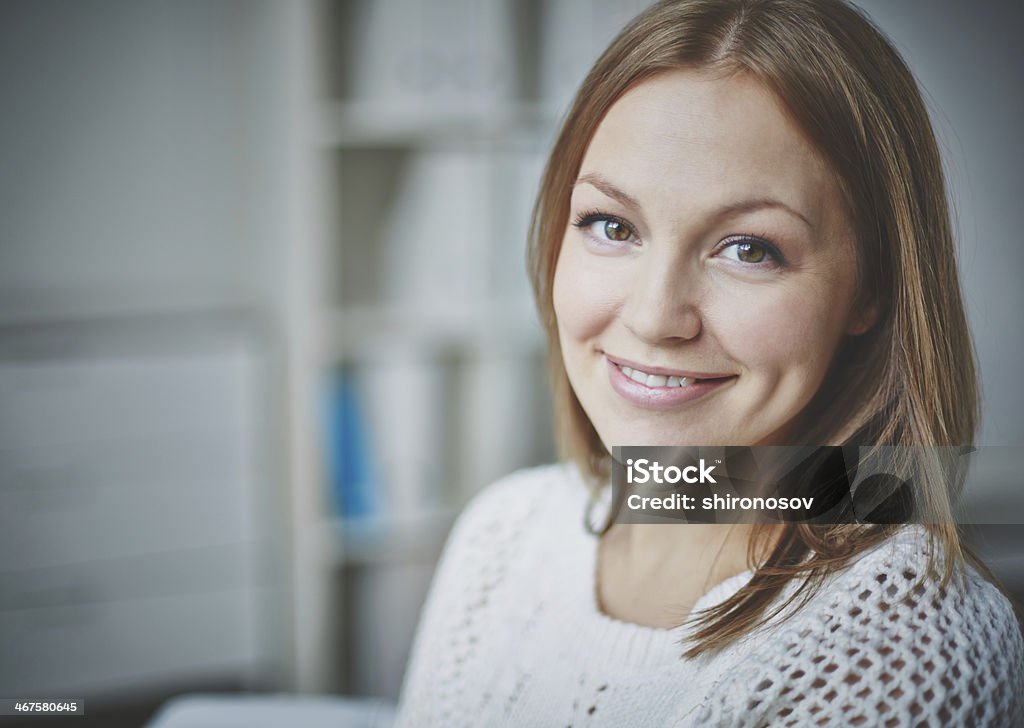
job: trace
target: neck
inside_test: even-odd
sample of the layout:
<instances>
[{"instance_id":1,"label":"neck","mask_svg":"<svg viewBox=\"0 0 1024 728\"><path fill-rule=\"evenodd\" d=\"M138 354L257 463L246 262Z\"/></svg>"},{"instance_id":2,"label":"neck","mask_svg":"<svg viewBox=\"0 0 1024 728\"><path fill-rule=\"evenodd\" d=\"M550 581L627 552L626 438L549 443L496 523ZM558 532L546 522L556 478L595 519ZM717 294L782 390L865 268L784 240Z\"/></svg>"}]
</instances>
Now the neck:
<instances>
[{"instance_id":1,"label":"neck","mask_svg":"<svg viewBox=\"0 0 1024 728\"><path fill-rule=\"evenodd\" d=\"M614 524L602 538L598 548L598 597L605 612L624 620L652 626L672 626L679 623L701 596L722 581L742 573L753 566L748 559L748 550L754 527L747 524L722 525L672 524ZM764 544L769 547L780 534L777 526L768 536ZM755 553L755 560L764 557Z\"/></svg>"},{"instance_id":2,"label":"neck","mask_svg":"<svg viewBox=\"0 0 1024 728\"><path fill-rule=\"evenodd\" d=\"M615 524L606 535L608 546L615 549L636 569L660 569L674 565L685 566L688 571L707 572L708 577L725 573L724 579L742 572L753 566L748 561L748 549L753 532L753 526L746 524Z\"/></svg>"}]
</instances>

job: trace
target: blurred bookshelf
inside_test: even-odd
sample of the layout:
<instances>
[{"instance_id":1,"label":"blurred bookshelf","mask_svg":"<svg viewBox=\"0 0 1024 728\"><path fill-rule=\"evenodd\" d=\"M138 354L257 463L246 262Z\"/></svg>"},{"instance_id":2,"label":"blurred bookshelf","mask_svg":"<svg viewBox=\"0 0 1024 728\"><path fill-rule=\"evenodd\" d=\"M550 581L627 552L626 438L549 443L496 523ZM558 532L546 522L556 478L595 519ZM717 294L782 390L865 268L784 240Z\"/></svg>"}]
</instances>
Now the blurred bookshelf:
<instances>
[{"instance_id":1,"label":"blurred bookshelf","mask_svg":"<svg viewBox=\"0 0 1024 728\"><path fill-rule=\"evenodd\" d=\"M322 590L329 629L310 629L332 635L331 686L342 692L396 697L418 616L433 569L451 525L466 502L500 475L555 458L543 335L533 305L525 263L527 230L545 156L576 85L614 33L646 3L603 0L443 0L318 0L300 10L307 35L301 121L303 169L298 183L309 214L302 233L314 287L305 298L314 324L306 383L319 396L320 446L308 485L321 509L307 512L332 586Z\"/></svg>"}]
</instances>

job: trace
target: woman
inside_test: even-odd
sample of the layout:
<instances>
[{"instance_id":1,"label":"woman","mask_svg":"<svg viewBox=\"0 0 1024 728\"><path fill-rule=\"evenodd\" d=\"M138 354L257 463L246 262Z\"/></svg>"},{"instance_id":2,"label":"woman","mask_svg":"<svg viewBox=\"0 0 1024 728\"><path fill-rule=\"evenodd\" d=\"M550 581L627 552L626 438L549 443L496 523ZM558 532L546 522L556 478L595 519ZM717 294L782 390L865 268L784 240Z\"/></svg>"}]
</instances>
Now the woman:
<instances>
[{"instance_id":1,"label":"woman","mask_svg":"<svg viewBox=\"0 0 1024 728\"><path fill-rule=\"evenodd\" d=\"M923 455L905 463L927 486L914 493L924 526L678 526L614 524L585 532L579 519L607 485L613 445L965 445L973 441L978 413L972 351L960 294L939 152L918 90L903 61L870 22L841 0L673 0L650 7L618 36L584 81L553 148L539 192L530 250L531 274L548 338L556 408L569 463L515 474L488 489L471 504L452 533L425 609L406 680L399 721L403 725L1013 725L1023 720L1024 646L1010 603L967 560L951 516L952 492Z\"/></svg>"}]
</instances>

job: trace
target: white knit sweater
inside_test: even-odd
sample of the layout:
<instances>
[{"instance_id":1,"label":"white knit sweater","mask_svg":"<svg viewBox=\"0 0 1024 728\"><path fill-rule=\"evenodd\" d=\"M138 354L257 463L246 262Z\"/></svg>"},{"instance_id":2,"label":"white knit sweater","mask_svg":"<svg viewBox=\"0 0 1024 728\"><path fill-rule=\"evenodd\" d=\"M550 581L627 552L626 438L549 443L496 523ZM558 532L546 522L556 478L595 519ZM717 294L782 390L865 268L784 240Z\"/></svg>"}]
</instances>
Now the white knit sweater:
<instances>
[{"instance_id":1,"label":"white knit sweater","mask_svg":"<svg viewBox=\"0 0 1024 728\"><path fill-rule=\"evenodd\" d=\"M596 539L581 528L587 492L573 467L556 464L512 474L485 490L470 504L453 529L424 609L404 684L398 726L817 726L1024 726L1024 642L1009 602L971 569L964 580L944 589L932 582L913 588L926 563L923 529L912 527L860 557L791 618L761 630L720 651L692 660L680 658L688 628L658 629L622 622L598 611L595 595ZM694 611L717 604L740 589L752 575L748 572L717 585L695 604Z\"/></svg>"}]
</instances>

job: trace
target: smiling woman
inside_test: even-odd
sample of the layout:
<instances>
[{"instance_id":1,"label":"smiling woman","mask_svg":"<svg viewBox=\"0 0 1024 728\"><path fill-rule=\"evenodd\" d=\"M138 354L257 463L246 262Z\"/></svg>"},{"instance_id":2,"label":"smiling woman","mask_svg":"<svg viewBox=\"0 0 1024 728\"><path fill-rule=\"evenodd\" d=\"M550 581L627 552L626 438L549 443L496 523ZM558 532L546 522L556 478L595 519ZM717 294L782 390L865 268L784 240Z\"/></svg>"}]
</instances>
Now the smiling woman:
<instances>
[{"instance_id":1,"label":"smiling woman","mask_svg":"<svg viewBox=\"0 0 1024 728\"><path fill-rule=\"evenodd\" d=\"M972 350L960 293L941 162L919 89L899 55L869 20L841 0L667 0L650 7L618 36L585 79L555 143L538 193L529 258L538 307L548 335L552 383L566 463L513 475L476 498L452 534L425 610L403 693L400 722L410 725L887 725L1018 725L1024 718L1024 645L1011 606L961 545L950 507L956 493L920 446L970 445L976 428L977 400ZM780 524L768 526L625 524L580 528L579 517L608 487L612 447L627 445L898 445L918 483L914 506L926 526Z\"/></svg>"},{"instance_id":2,"label":"smiling woman","mask_svg":"<svg viewBox=\"0 0 1024 728\"><path fill-rule=\"evenodd\" d=\"M852 227L835 176L768 90L750 76L681 70L665 72L630 89L609 109L591 140L572 191L569 226L560 247L552 293L562 358L574 392L609 452L613 445L747 444L790 444L799 437L796 419L820 387L843 337L863 333L874 321L874 307L855 302L857 270ZM668 376L686 380L685 386L669 387Z\"/></svg>"}]
</instances>

